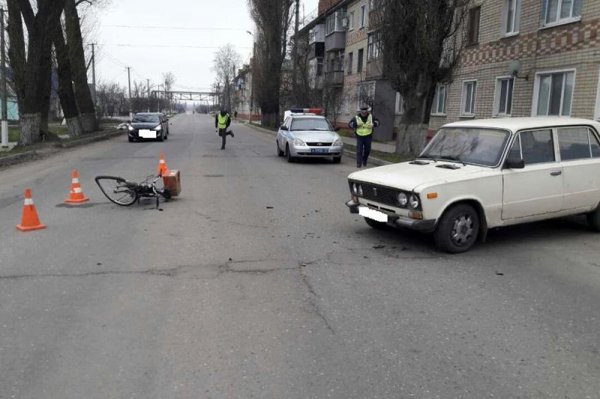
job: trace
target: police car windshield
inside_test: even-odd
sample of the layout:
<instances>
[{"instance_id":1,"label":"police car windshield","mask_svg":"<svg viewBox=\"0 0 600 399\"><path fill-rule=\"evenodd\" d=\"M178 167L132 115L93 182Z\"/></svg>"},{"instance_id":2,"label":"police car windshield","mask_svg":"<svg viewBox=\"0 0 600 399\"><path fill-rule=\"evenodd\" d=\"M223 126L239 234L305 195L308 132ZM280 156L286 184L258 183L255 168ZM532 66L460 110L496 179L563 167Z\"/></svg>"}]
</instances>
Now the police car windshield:
<instances>
[{"instance_id":1,"label":"police car windshield","mask_svg":"<svg viewBox=\"0 0 600 399\"><path fill-rule=\"evenodd\" d=\"M332 130L330 125L328 121L324 118L296 118L292 120L291 129L293 131L328 131Z\"/></svg>"},{"instance_id":2,"label":"police car windshield","mask_svg":"<svg viewBox=\"0 0 600 399\"><path fill-rule=\"evenodd\" d=\"M159 116L150 114L151 115L142 115L138 114L133 117L132 122L135 123L158 123L159 121Z\"/></svg>"}]
</instances>

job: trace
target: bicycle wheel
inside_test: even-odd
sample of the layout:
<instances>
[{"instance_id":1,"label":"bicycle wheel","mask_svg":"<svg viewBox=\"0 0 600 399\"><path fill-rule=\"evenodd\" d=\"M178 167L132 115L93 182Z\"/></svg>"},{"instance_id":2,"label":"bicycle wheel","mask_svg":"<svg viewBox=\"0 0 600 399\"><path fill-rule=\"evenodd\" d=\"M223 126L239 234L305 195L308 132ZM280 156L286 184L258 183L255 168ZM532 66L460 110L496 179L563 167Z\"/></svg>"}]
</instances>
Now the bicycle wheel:
<instances>
[{"instance_id":1,"label":"bicycle wheel","mask_svg":"<svg viewBox=\"0 0 600 399\"><path fill-rule=\"evenodd\" d=\"M133 185L122 178L111 176L99 176L95 178L95 180L104 195L112 202L121 206L129 206L136 202L138 198L138 194L135 190Z\"/></svg>"}]
</instances>

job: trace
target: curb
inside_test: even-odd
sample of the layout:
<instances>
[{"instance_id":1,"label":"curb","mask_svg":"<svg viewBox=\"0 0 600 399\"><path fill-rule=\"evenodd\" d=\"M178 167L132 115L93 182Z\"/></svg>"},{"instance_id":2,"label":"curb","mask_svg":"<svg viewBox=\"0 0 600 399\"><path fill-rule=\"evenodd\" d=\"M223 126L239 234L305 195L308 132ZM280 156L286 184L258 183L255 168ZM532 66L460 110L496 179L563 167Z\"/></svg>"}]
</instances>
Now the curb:
<instances>
[{"instance_id":1,"label":"curb","mask_svg":"<svg viewBox=\"0 0 600 399\"><path fill-rule=\"evenodd\" d=\"M377 158L373 157L369 157L369 163L375 165L380 166L392 164L392 162L387 161ZM245 125L256 130L261 132L270 134L274 136L276 135L276 132L260 127L250 123L246 122ZM354 161L356 158L356 151L348 150L347 148L348 144L345 143L343 156L351 159Z\"/></svg>"},{"instance_id":2,"label":"curb","mask_svg":"<svg viewBox=\"0 0 600 399\"><path fill-rule=\"evenodd\" d=\"M33 160L37 160L59 152L63 149L71 148L99 141L106 140L124 133L124 131L112 130L106 132L94 133L75 139L63 142L59 142L47 143L45 147L26 151L17 154L4 156L0 156L0 167L9 166Z\"/></svg>"}]
</instances>

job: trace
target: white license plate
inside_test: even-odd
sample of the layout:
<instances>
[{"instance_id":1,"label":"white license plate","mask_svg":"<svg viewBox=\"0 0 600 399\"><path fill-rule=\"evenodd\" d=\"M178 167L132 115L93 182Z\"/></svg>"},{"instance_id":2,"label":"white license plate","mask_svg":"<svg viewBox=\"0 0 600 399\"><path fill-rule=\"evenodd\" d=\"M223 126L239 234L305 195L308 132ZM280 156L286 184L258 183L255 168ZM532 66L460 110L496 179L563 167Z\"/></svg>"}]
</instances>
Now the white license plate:
<instances>
[{"instance_id":1,"label":"white license plate","mask_svg":"<svg viewBox=\"0 0 600 399\"><path fill-rule=\"evenodd\" d=\"M139 137L142 138L157 138L156 133L157 132L146 129L140 129L139 132Z\"/></svg>"},{"instance_id":2,"label":"white license plate","mask_svg":"<svg viewBox=\"0 0 600 399\"><path fill-rule=\"evenodd\" d=\"M326 148L312 148L311 151L311 153L327 153L328 151L328 149Z\"/></svg>"},{"instance_id":3,"label":"white license plate","mask_svg":"<svg viewBox=\"0 0 600 399\"><path fill-rule=\"evenodd\" d=\"M380 222L388 223L388 217L386 214L376 210L369 208L361 206L360 208L359 206L359 215Z\"/></svg>"}]
</instances>

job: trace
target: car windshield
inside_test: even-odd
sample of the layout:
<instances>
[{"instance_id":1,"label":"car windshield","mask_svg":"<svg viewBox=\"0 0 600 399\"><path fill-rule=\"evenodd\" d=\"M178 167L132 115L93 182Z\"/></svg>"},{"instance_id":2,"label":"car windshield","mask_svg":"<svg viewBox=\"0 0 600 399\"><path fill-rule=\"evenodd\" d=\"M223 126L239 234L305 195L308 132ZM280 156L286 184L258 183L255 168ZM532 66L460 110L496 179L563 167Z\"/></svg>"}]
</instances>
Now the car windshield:
<instances>
[{"instance_id":1,"label":"car windshield","mask_svg":"<svg viewBox=\"0 0 600 399\"><path fill-rule=\"evenodd\" d=\"M300 118L292 120L291 129L293 131L331 131L332 129L328 121L324 118Z\"/></svg>"},{"instance_id":2,"label":"car windshield","mask_svg":"<svg viewBox=\"0 0 600 399\"><path fill-rule=\"evenodd\" d=\"M460 127L456 128L442 128L425 149L419 158L427 158L437 160L446 160L488 166L494 166L498 164L509 136L509 132L499 130L480 128L465 128Z\"/></svg>"},{"instance_id":3,"label":"car windshield","mask_svg":"<svg viewBox=\"0 0 600 399\"><path fill-rule=\"evenodd\" d=\"M138 114L134 116L132 120L133 123L159 123L159 117L158 115L146 114Z\"/></svg>"}]
</instances>

